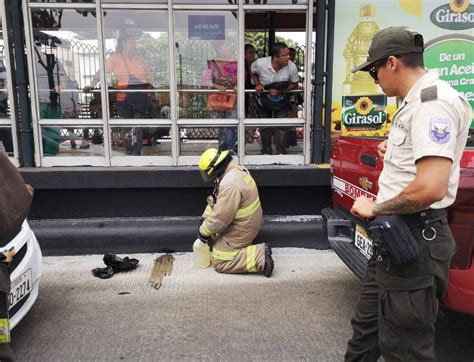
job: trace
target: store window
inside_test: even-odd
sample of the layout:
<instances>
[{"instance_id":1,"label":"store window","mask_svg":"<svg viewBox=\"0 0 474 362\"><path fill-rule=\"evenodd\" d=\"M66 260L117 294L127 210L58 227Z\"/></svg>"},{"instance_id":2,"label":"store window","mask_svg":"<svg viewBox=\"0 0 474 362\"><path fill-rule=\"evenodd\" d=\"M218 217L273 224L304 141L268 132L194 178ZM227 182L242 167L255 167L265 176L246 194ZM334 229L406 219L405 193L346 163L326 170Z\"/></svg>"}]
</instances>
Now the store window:
<instances>
[{"instance_id":1,"label":"store window","mask_svg":"<svg viewBox=\"0 0 474 362\"><path fill-rule=\"evenodd\" d=\"M33 101L36 106L34 117L39 125L38 129L42 156L46 158L97 157L102 159L99 164L104 164L105 151L103 142L93 142L93 140L102 139L104 133L99 93L88 93L83 91L89 82L90 73L99 67L99 46L97 32L95 9L45 8L36 8L31 10L31 22L33 26L33 37L31 47L33 58L34 83L36 91Z\"/></svg>"},{"instance_id":2,"label":"store window","mask_svg":"<svg viewBox=\"0 0 474 362\"><path fill-rule=\"evenodd\" d=\"M306 12L299 10L271 11L253 10L249 9L245 15L245 126L245 162L259 164L267 162L294 162L296 154L301 158L297 162L303 163L303 158L305 153L304 130L306 126L306 111L304 87L305 83L305 54L307 50L306 41ZM272 44L268 40L268 32L270 27L276 32Z\"/></svg>"},{"instance_id":3,"label":"store window","mask_svg":"<svg viewBox=\"0 0 474 362\"><path fill-rule=\"evenodd\" d=\"M104 12L105 69L109 107L109 123L112 128L111 137L112 163L116 157L124 156L171 156L171 117L169 63L168 19L166 10L149 9L147 10L109 9Z\"/></svg>"},{"instance_id":4,"label":"store window","mask_svg":"<svg viewBox=\"0 0 474 362\"><path fill-rule=\"evenodd\" d=\"M238 63L237 57L238 41L237 33L238 21L236 12L230 11L208 11L204 12L190 11L175 11L176 77L178 93L178 121L180 125L181 155L187 154L200 155L205 148L210 145L230 150L233 154L237 154L238 96L237 98L238 83L237 79ZM211 128L194 129L183 127L187 123L192 124L189 120L199 119L204 123L213 123L217 127Z\"/></svg>"},{"instance_id":5,"label":"store window","mask_svg":"<svg viewBox=\"0 0 474 362\"><path fill-rule=\"evenodd\" d=\"M89 165L94 166L193 165L208 146L230 150L244 164L303 164L308 156L310 123L306 92L311 89L311 82L306 80L307 62L313 59L306 35L308 2L287 0L250 1L191 1L187 0L126 2L122 0L101 0L100 4L84 1L73 7L67 0L53 5L30 3L31 36L28 40L31 54L32 103L36 147L40 152L39 164L43 166ZM271 65L273 43L285 43L282 65L292 64L285 81L292 87L273 88L279 79L273 75L259 74L260 79L252 79L251 64L263 60ZM283 99L284 109L262 109L262 97ZM263 83L264 89L255 91L255 81ZM247 57L247 44L252 46L253 55ZM238 19L243 7L244 19Z\"/></svg>"}]
</instances>

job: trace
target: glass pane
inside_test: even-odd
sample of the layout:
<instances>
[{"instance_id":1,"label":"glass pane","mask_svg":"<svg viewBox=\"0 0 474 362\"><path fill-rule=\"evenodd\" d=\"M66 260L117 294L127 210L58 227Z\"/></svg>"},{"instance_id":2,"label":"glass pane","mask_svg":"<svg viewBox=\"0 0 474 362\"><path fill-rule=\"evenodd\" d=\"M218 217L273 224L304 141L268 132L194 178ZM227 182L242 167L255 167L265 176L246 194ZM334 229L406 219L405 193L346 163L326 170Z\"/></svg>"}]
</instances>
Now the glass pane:
<instances>
[{"instance_id":1,"label":"glass pane","mask_svg":"<svg viewBox=\"0 0 474 362\"><path fill-rule=\"evenodd\" d=\"M121 156L125 155L140 156L171 156L171 140L170 127L162 126L164 127L113 127L111 134L112 156Z\"/></svg>"},{"instance_id":2,"label":"glass pane","mask_svg":"<svg viewBox=\"0 0 474 362\"><path fill-rule=\"evenodd\" d=\"M244 3L246 5L302 5L307 4L307 0L245 0Z\"/></svg>"},{"instance_id":3,"label":"glass pane","mask_svg":"<svg viewBox=\"0 0 474 362\"><path fill-rule=\"evenodd\" d=\"M209 107L208 109L208 98L211 92L200 92L184 91L179 93L179 97L178 118L199 119L208 118L212 118L213 113Z\"/></svg>"},{"instance_id":4,"label":"glass pane","mask_svg":"<svg viewBox=\"0 0 474 362\"><path fill-rule=\"evenodd\" d=\"M188 4L197 5L195 4L204 5L208 5L212 4L219 5L236 5L238 4L238 0L198 0L200 1L193 0L173 0L174 5L175 4Z\"/></svg>"},{"instance_id":5,"label":"glass pane","mask_svg":"<svg viewBox=\"0 0 474 362\"><path fill-rule=\"evenodd\" d=\"M169 106L169 96L153 90L169 89L169 64L168 60L169 54L167 26L167 12L159 10L122 10L107 10L104 18L106 53L106 69L110 103L112 107L111 112L111 118L166 118L160 115L159 102L163 99L163 106Z\"/></svg>"},{"instance_id":6,"label":"glass pane","mask_svg":"<svg viewBox=\"0 0 474 362\"><path fill-rule=\"evenodd\" d=\"M70 2L79 3L95 3L95 0L72 0L74 1L68 0L29 0L29 2L34 3L72 3Z\"/></svg>"},{"instance_id":7,"label":"glass pane","mask_svg":"<svg viewBox=\"0 0 474 362\"><path fill-rule=\"evenodd\" d=\"M244 0L244 5L296 5L307 4L307 0ZM173 0L173 4L202 4L206 5L210 4L223 5L238 5L238 0L201 0L197 1L193 0Z\"/></svg>"},{"instance_id":8,"label":"glass pane","mask_svg":"<svg viewBox=\"0 0 474 362\"><path fill-rule=\"evenodd\" d=\"M235 12L227 11L199 12L178 11L175 14L175 20L177 83L179 93L179 118L236 118L237 102L235 90L237 86L237 18ZM225 113L215 114L220 111Z\"/></svg>"},{"instance_id":9,"label":"glass pane","mask_svg":"<svg viewBox=\"0 0 474 362\"><path fill-rule=\"evenodd\" d=\"M200 155L208 148L213 147L218 148L221 143L224 149L229 149L234 154L238 153L236 145L237 141L237 127L185 127L179 129L180 135L180 155Z\"/></svg>"},{"instance_id":10,"label":"glass pane","mask_svg":"<svg viewBox=\"0 0 474 362\"><path fill-rule=\"evenodd\" d=\"M167 4L168 1L166 0L102 0L102 4L132 4L130 3L137 4Z\"/></svg>"},{"instance_id":11,"label":"glass pane","mask_svg":"<svg viewBox=\"0 0 474 362\"><path fill-rule=\"evenodd\" d=\"M304 130L302 127L273 127L261 126L257 127L246 127L245 132L245 155L279 154L303 154Z\"/></svg>"},{"instance_id":12,"label":"glass pane","mask_svg":"<svg viewBox=\"0 0 474 362\"><path fill-rule=\"evenodd\" d=\"M2 152L6 153L10 157L14 156L13 143L12 132L10 127L0 127L0 152Z\"/></svg>"},{"instance_id":13,"label":"glass pane","mask_svg":"<svg viewBox=\"0 0 474 362\"><path fill-rule=\"evenodd\" d=\"M75 157L96 156L104 156L104 145L103 132L102 128L94 128L60 127L42 126L41 130L43 146L43 156L71 156Z\"/></svg>"},{"instance_id":14,"label":"glass pane","mask_svg":"<svg viewBox=\"0 0 474 362\"><path fill-rule=\"evenodd\" d=\"M49 119L82 118L92 118L89 106L92 96L83 92L82 89L89 84L99 68L98 45L96 30L96 13L92 10L54 9L34 9L32 14L35 66L40 117Z\"/></svg>"},{"instance_id":15,"label":"glass pane","mask_svg":"<svg viewBox=\"0 0 474 362\"><path fill-rule=\"evenodd\" d=\"M244 35L245 39L245 87L246 91L245 104L245 113L247 118L304 118L304 94L303 90L304 78L304 61L306 49L306 11L293 11L289 10L272 12L276 28L274 49L268 49L266 34L262 31L254 31L259 28L258 24L264 24L269 15L267 11L247 11L245 15L245 25L247 30ZM262 85L257 87L258 93L252 74L258 79L258 83ZM272 53L279 55L271 57ZM289 20L292 26L288 27ZM287 31L279 31L283 28Z\"/></svg>"}]
</instances>

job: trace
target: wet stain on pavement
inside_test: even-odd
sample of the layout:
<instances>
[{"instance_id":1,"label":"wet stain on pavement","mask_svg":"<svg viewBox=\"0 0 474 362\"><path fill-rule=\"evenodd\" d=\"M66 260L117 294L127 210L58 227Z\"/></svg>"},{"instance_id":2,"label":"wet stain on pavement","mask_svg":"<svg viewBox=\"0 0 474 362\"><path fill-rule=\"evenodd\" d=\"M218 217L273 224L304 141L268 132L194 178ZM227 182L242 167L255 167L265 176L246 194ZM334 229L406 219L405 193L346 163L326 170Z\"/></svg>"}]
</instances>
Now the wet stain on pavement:
<instances>
[{"instance_id":1,"label":"wet stain on pavement","mask_svg":"<svg viewBox=\"0 0 474 362\"><path fill-rule=\"evenodd\" d=\"M164 277L171 274L174 260L174 256L170 254L165 254L155 259L154 264L149 280L150 285L156 289L158 289L162 286L162 282Z\"/></svg>"}]
</instances>

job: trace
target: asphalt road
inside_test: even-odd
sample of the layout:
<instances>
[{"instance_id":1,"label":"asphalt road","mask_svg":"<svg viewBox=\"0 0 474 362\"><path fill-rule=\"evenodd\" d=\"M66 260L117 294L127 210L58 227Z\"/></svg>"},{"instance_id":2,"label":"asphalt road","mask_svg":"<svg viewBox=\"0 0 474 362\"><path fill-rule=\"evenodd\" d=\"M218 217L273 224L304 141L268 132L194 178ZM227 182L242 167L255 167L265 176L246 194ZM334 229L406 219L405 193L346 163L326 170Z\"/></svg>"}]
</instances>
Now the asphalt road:
<instances>
[{"instance_id":1,"label":"asphalt road","mask_svg":"<svg viewBox=\"0 0 474 362\"><path fill-rule=\"evenodd\" d=\"M359 284L333 252L291 248L278 248L273 251L276 265L274 275L269 279L259 275L224 275L215 273L212 269L197 270L192 267L192 253L174 253L175 260L170 275L164 276L161 288L157 290L151 287L148 281L156 257L162 254L138 254L133 256L140 260L139 268L130 272L118 274L107 280L95 279L89 270L103 265L102 256L44 257L44 273L38 300L28 315L12 332L12 345L17 361L43 361L188 360L301 360L334 361L343 360L346 343L351 334L350 320L359 290ZM440 319L437 340L438 360L443 361L474 361L474 318L449 312Z\"/></svg>"}]
</instances>

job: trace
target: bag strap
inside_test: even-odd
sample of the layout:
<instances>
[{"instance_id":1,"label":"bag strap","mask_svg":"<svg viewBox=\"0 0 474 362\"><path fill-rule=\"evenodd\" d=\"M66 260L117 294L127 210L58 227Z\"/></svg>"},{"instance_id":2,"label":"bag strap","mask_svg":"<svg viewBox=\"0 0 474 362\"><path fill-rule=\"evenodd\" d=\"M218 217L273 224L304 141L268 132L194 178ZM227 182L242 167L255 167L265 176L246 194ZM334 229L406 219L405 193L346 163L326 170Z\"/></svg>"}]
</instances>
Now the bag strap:
<instances>
[{"instance_id":1,"label":"bag strap","mask_svg":"<svg viewBox=\"0 0 474 362\"><path fill-rule=\"evenodd\" d=\"M218 77L222 77L223 73L222 75L222 71L215 60L213 60L211 61L215 64L218 75Z\"/></svg>"}]
</instances>

